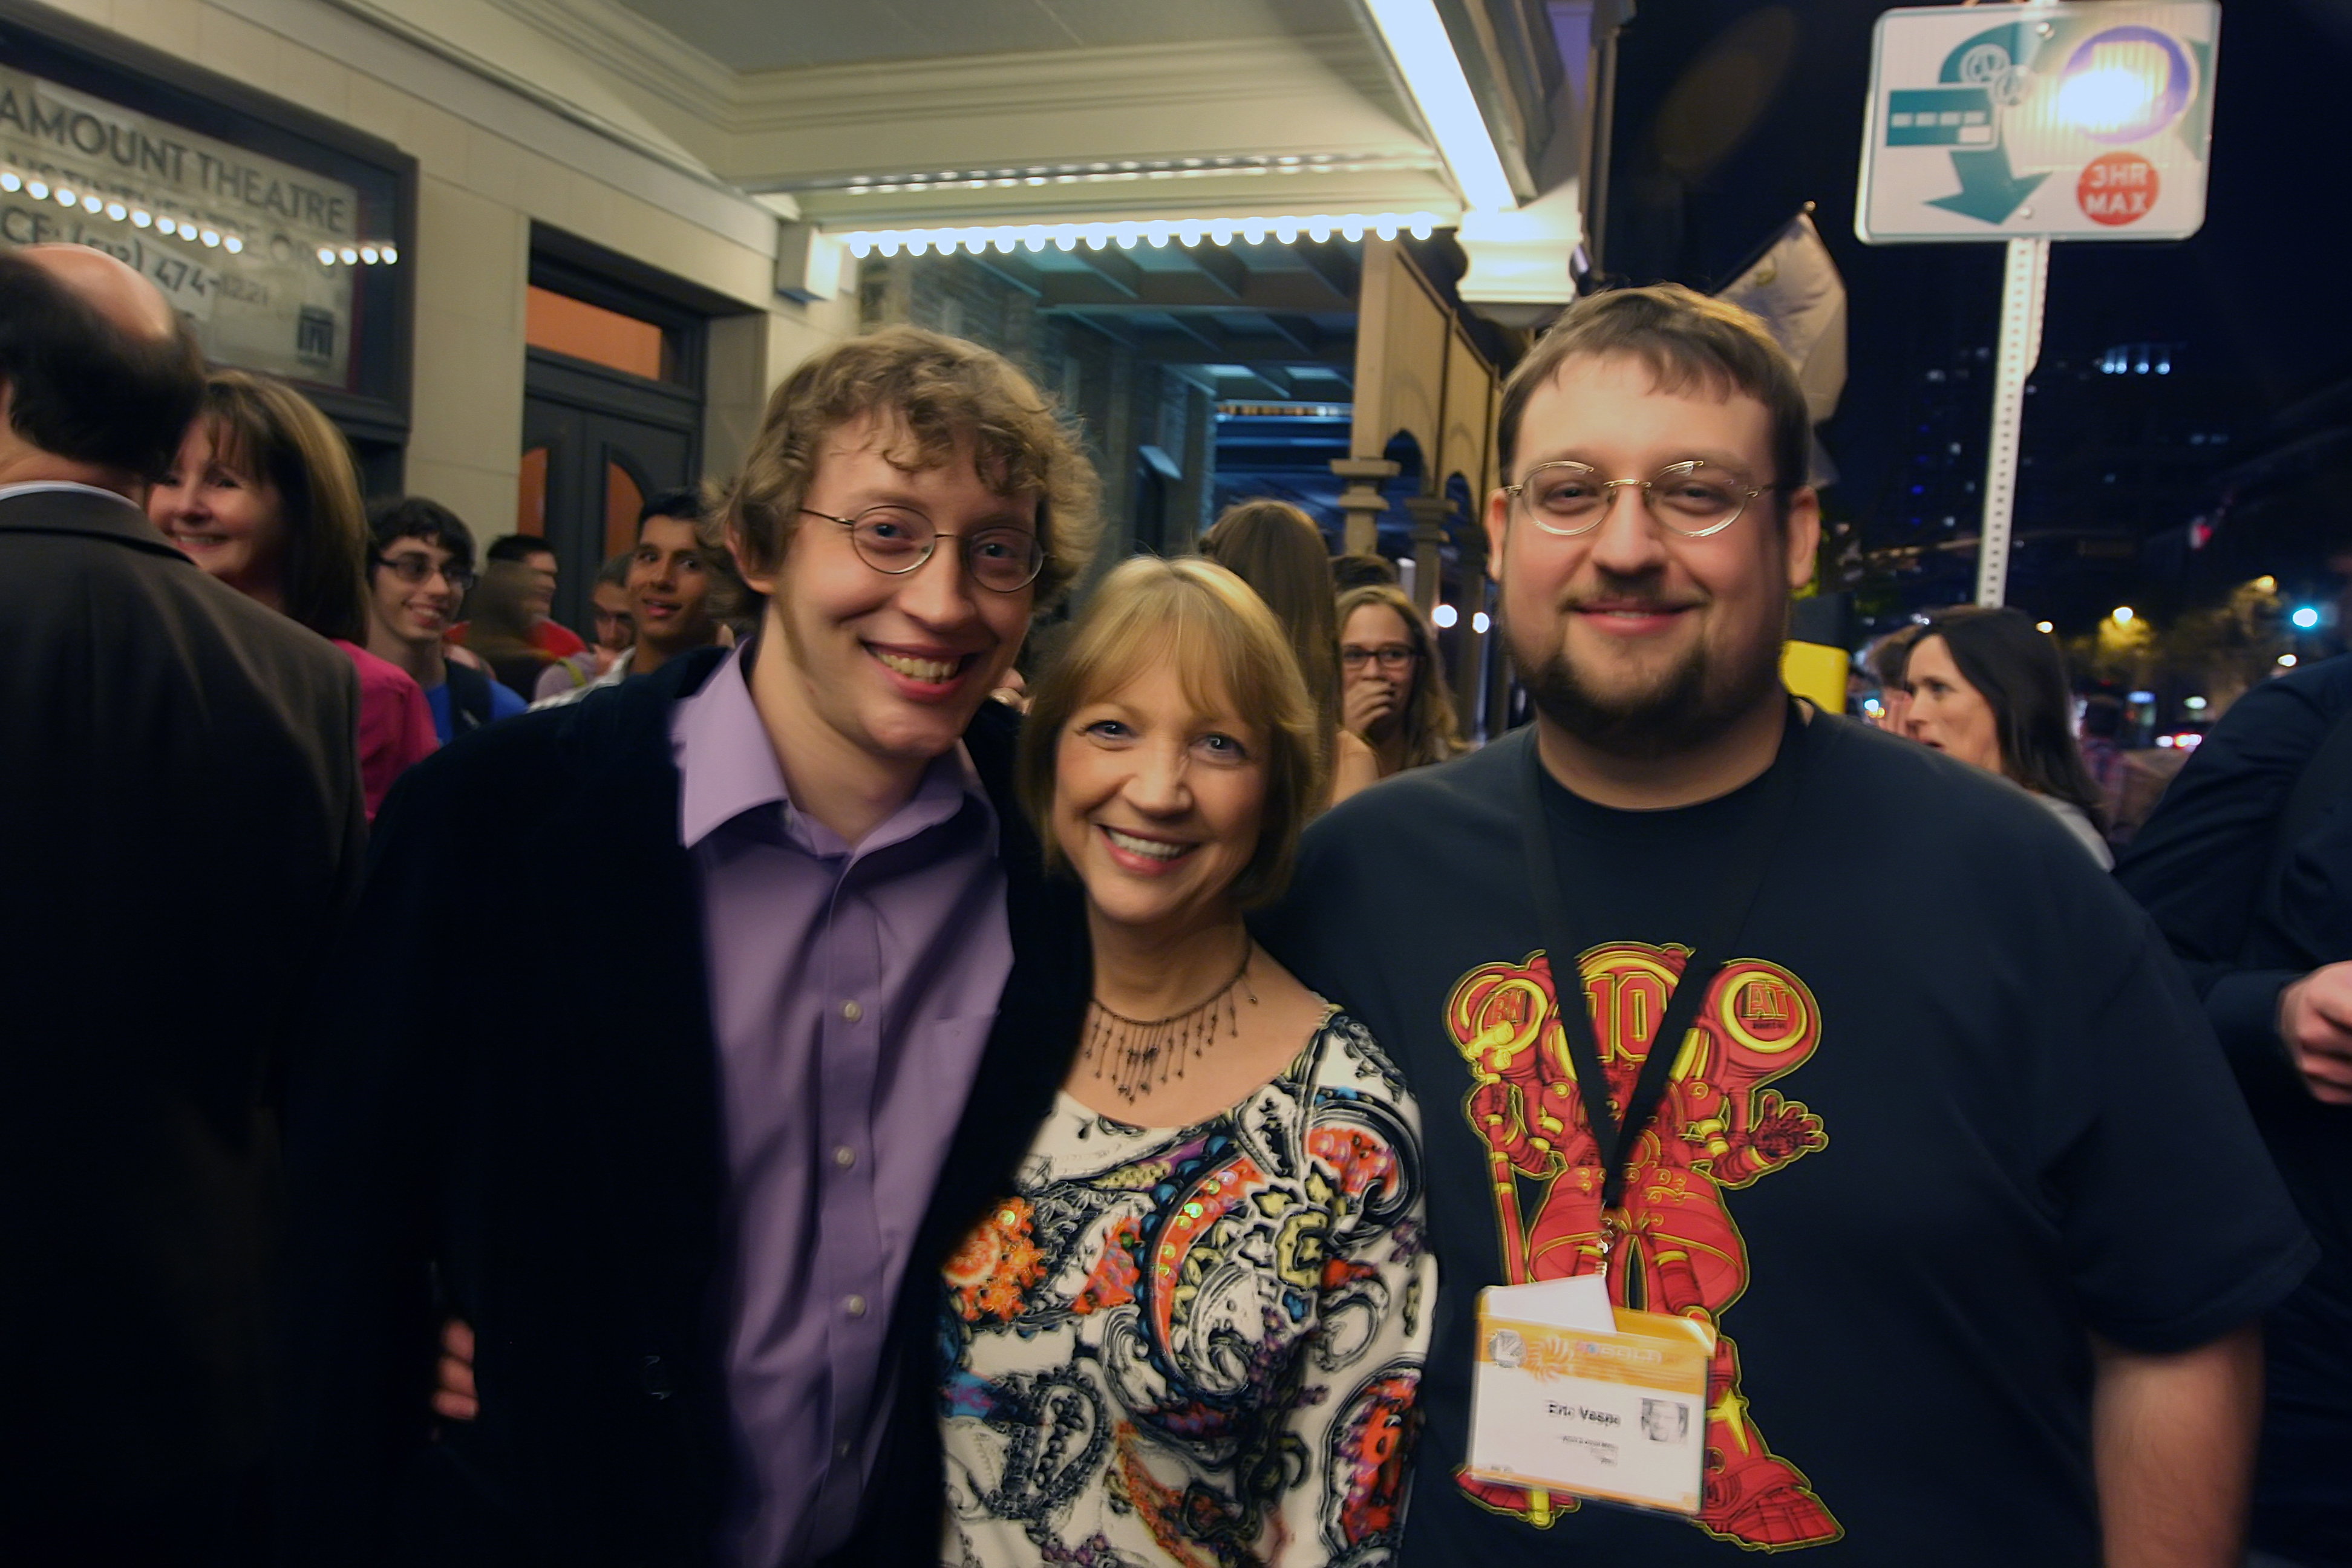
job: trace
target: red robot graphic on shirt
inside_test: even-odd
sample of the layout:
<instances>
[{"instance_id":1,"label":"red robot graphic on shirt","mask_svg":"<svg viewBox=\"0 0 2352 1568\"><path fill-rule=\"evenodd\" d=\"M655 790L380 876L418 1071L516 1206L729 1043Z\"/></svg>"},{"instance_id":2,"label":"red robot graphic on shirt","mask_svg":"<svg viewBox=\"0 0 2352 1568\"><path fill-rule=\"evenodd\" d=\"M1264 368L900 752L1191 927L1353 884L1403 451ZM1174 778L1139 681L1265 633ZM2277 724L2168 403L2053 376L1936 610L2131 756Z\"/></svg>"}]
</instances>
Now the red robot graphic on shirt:
<instances>
[{"instance_id":1,"label":"red robot graphic on shirt","mask_svg":"<svg viewBox=\"0 0 2352 1568\"><path fill-rule=\"evenodd\" d=\"M1766 1086L1808 1060L1822 1038L1819 1010L1808 987L1783 967L1750 958L1728 963L1715 978L1681 1047L1658 1108L1633 1153L1625 1196L1625 1226L1609 1267L1611 1298L1623 1307L1691 1317L1719 1331L1711 1365L1700 1529L1743 1547L1774 1552L1835 1542L1844 1531L1799 1469L1771 1451L1748 1413L1735 1342L1718 1331L1748 1283L1748 1251L1724 1195L1827 1145L1820 1117ZM1474 1076L1464 1110L1486 1148L1509 1284L1591 1273L1601 1258L1603 1170L1560 1025L1549 961L1538 952L1520 963L1483 965L1458 981L1447 1005L1447 1026ZM1579 961L1614 1112L1621 1115L1690 952L1682 947L1619 942L1591 949ZM1457 1482L1485 1507L1545 1526L1575 1500L1463 1478Z\"/></svg>"}]
</instances>

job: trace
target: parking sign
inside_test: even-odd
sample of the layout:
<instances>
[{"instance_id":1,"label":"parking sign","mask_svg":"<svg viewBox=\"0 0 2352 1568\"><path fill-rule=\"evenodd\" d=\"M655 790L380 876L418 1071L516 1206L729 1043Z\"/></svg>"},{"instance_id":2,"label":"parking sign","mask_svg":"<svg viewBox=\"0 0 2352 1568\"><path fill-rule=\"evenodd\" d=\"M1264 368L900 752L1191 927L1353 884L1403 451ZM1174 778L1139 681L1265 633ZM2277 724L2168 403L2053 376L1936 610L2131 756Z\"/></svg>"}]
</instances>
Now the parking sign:
<instances>
[{"instance_id":1,"label":"parking sign","mask_svg":"<svg viewBox=\"0 0 2352 1568\"><path fill-rule=\"evenodd\" d=\"M1877 23L1856 222L1858 237L1874 244L2049 237L2055 239L2179 239L2195 233L2203 222L2219 12L2218 0L2045 0L2033 4L1905 8L1885 12Z\"/></svg>"}]
</instances>

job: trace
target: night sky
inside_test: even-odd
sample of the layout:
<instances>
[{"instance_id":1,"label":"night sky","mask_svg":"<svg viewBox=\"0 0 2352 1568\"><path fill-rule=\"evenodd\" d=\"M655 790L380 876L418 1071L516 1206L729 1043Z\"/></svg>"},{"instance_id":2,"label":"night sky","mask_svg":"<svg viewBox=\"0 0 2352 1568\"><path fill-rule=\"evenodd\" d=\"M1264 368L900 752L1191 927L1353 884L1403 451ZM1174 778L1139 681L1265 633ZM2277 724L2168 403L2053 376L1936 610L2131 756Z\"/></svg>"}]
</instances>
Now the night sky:
<instances>
[{"instance_id":1,"label":"night sky","mask_svg":"<svg viewBox=\"0 0 2352 1568\"><path fill-rule=\"evenodd\" d=\"M1808 199L1851 292L1850 375L1839 413L1822 434L1843 477L1831 500L1883 539L1899 507L1916 383L1928 368L1997 338L2000 244L1865 247L1853 237L1853 215L1874 22L1885 5L1849 0L1767 5L1731 0L1643 0L1621 46L1616 138L1600 253L1604 272L1635 282L1668 278L1706 289L1721 287ZM2182 243L2063 243L2053 247L2042 359L2095 354L2106 344L2150 341L2185 344L2176 395L2212 408L2234 428L2233 458L2279 441L2279 415L2352 376L2352 314L2340 277L2347 262L2342 107L2352 81L2352 0L2239 0L2223 7L2207 224ZM2211 558L2165 592L2194 599L2231 572L2273 569L2308 581L2335 544L2352 542L2352 490L2330 518L2301 500L2250 517ZM2109 581L2046 584L2049 597L2090 601L2118 590ZM2030 471L2020 490L2021 528L2035 500ZM2177 521L2184 524L2204 498L2184 492ZM2027 447L2033 451L2034 400L2027 402ZM1913 596L1953 597L1948 583Z\"/></svg>"}]
</instances>

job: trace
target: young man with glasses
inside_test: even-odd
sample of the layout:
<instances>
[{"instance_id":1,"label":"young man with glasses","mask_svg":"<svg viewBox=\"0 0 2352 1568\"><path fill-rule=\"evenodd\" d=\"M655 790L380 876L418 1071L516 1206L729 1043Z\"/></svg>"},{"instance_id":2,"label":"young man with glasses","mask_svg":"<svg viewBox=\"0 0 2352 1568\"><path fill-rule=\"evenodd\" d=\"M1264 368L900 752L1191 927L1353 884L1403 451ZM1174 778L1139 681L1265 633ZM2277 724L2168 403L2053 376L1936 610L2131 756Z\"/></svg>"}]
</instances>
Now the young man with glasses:
<instances>
[{"instance_id":1,"label":"young man with glasses","mask_svg":"<svg viewBox=\"0 0 2352 1568\"><path fill-rule=\"evenodd\" d=\"M478 668L446 658L445 640L475 579L473 539L469 529L452 510L424 497L407 497L375 504L369 512L373 551L368 574L370 592L369 651L405 670L424 690L439 742L525 710L523 699Z\"/></svg>"},{"instance_id":2,"label":"young man with glasses","mask_svg":"<svg viewBox=\"0 0 2352 1568\"><path fill-rule=\"evenodd\" d=\"M1508 648L1535 701L1537 722L1451 765L1416 771L1339 806L1308 830L1292 896L1265 926L1268 947L1391 1045L1424 1108L1429 1211L1442 1279L1421 1399L1424 1427L1403 1563L1499 1568L1561 1561L1721 1566L1793 1548L1822 1564L2222 1566L2235 1561L2259 1393L2257 1320L2306 1269L2312 1253L2175 964L2144 915L2013 785L1791 700L1778 672L1790 593L1811 574L1820 508L1804 478L1810 426L1793 369L1754 317L1673 286L1605 293L1575 306L1513 373L1499 399L1500 488L1486 513ZM1890 877L1916 890L1898 919L1880 918ZM1638 1419L1641 1400L1676 1402L1689 1420Z\"/></svg>"},{"instance_id":3,"label":"young man with glasses","mask_svg":"<svg viewBox=\"0 0 2352 1568\"><path fill-rule=\"evenodd\" d=\"M291 1158L301 1172L285 1507L292 1563L444 1562L899 1563L936 1552L940 1481L932 1346L939 1270L1044 1119L1078 1039L1089 984L1083 907L1074 885L1047 882L1012 789L1014 714L989 701L1029 625L1084 569L1097 533L1094 477L1045 399L999 355L933 333L900 328L833 346L780 385L724 511L731 549L764 605L756 636L734 649L699 648L585 701L505 724L418 773L382 824L371 881L333 992L350 1014L295 1088ZM628 941L581 983L569 931L521 931L497 963L442 971L434 920L455 879L587 909L631 889ZM424 1394L444 1316L469 1324L478 1405L430 1437ZM395 984L429 967L443 984Z\"/></svg>"}]
</instances>

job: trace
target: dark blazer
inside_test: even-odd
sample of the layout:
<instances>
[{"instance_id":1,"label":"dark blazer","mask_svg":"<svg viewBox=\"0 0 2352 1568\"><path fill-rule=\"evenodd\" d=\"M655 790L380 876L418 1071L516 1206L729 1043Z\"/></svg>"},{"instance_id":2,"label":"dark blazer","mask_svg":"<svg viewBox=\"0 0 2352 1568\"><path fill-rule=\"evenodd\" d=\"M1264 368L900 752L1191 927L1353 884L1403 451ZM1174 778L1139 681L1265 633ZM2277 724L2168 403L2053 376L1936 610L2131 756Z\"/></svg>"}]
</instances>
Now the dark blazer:
<instances>
[{"instance_id":1,"label":"dark blazer","mask_svg":"<svg viewBox=\"0 0 2352 1568\"><path fill-rule=\"evenodd\" d=\"M730 1248L716 1059L697 885L678 833L679 781L667 738L672 704L724 666L712 649L567 707L503 721L459 740L404 776L380 817L369 883L331 992L339 1024L297 1089L289 1150L297 1180L289 1413L280 1499L289 1561L309 1564L706 1564L732 1478L717 1285ZM1047 1111L1079 1037L1090 973L1081 896L1074 884L1043 879L1035 840L1011 795L1015 715L989 703L964 738L999 818L1015 962L972 1096L923 1225L891 1330L900 1399L855 1563L929 1560L939 1540L935 1332L942 1262L1013 1166ZM481 1417L427 1436L433 1350L445 1310L475 1325ZM454 942L446 911L489 901L542 911L539 923L490 953ZM625 889L626 911L582 952L580 916L612 907Z\"/></svg>"},{"instance_id":2,"label":"dark blazer","mask_svg":"<svg viewBox=\"0 0 2352 1568\"><path fill-rule=\"evenodd\" d=\"M0 1342L17 1347L0 1411L0 1563L247 1562L228 1542L250 1505L263 1445L269 1259L279 1198L273 1089L303 983L320 958L327 926L358 877L363 829L355 755L356 679L344 653L202 574L124 500L82 491L39 491L0 500Z\"/></svg>"}]
</instances>

